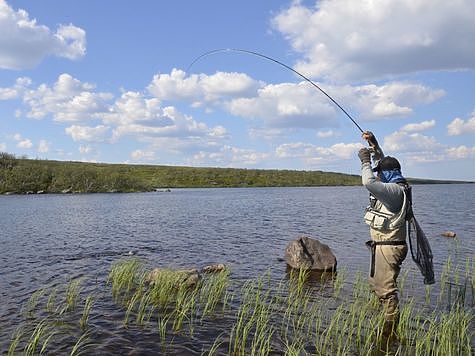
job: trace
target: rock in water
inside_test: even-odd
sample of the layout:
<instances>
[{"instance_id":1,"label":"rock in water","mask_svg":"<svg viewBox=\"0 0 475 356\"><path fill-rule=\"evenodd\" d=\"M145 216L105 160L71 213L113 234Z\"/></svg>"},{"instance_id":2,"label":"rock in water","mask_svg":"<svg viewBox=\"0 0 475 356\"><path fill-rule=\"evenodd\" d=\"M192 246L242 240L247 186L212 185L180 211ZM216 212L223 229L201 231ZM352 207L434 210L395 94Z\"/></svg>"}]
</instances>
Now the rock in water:
<instances>
[{"instance_id":1,"label":"rock in water","mask_svg":"<svg viewBox=\"0 0 475 356\"><path fill-rule=\"evenodd\" d=\"M336 270L337 261L329 246L320 242L319 241L308 236L302 236L292 241L287 246L285 250L285 262L292 268L298 269L303 268L307 268L318 271L332 271Z\"/></svg>"},{"instance_id":2,"label":"rock in water","mask_svg":"<svg viewBox=\"0 0 475 356\"><path fill-rule=\"evenodd\" d=\"M445 237L451 238L455 238L456 237L456 233L451 231L446 231L441 234L441 235Z\"/></svg>"},{"instance_id":3,"label":"rock in water","mask_svg":"<svg viewBox=\"0 0 475 356\"><path fill-rule=\"evenodd\" d=\"M160 281L161 278L169 279L175 283L175 287L179 288L183 286L190 288L197 286L199 281L202 280L198 270L196 269L173 270L158 268L156 268L149 272L146 278L147 282L152 285Z\"/></svg>"},{"instance_id":4,"label":"rock in water","mask_svg":"<svg viewBox=\"0 0 475 356\"><path fill-rule=\"evenodd\" d=\"M203 267L202 272L207 273L215 273L220 272L226 270L226 265L220 263L218 264L210 265Z\"/></svg>"}]
</instances>

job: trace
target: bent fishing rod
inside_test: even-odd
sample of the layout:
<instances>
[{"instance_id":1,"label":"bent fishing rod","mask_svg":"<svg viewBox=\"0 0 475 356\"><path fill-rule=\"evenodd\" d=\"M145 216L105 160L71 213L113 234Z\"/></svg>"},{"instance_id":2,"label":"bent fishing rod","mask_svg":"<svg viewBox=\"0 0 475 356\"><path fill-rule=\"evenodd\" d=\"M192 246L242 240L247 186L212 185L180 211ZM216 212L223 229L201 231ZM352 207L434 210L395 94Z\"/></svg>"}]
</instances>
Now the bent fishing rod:
<instances>
[{"instance_id":1,"label":"bent fishing rod","mask_svg":"<svg viewBox=\"0 0 475 356\"><path fill-rule=\"evenodd\" d=\"M296 70L282 62L266 55L253 51L243 49L231 48L224 48L220 49L217 49L206 52L194 59L190 64L187 69L187 74L192 66L197 62L203 58L215 54L225 52L236 52L243 53L256 56L273 62L293 72L308 82L322 93L336 105L356 126L363 134L364 131L347 111L335 100L326 92L319 86L310 79Z\"/></svg>"}]
</instances>

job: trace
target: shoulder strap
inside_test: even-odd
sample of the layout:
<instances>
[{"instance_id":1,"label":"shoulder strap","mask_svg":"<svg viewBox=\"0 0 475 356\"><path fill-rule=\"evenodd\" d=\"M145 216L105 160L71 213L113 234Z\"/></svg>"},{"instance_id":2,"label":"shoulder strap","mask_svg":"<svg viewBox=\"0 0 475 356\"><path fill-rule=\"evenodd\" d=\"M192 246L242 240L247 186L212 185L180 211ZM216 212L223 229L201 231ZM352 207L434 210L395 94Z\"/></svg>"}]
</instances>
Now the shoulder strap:
<instances>
[{"instance_id":1,"label":"shoulder strap","mask_svg":"<svg viewBox=\"0 0 475 356\"><path fill-rule=\"evenodd\" d=\"M406 210L406 220L408 220L413 217L412 202L412 187L406 182L398 182L400 183L396 183L404 188L404 193L406 197L407 201Z\"/></svg>"}]
</instances>

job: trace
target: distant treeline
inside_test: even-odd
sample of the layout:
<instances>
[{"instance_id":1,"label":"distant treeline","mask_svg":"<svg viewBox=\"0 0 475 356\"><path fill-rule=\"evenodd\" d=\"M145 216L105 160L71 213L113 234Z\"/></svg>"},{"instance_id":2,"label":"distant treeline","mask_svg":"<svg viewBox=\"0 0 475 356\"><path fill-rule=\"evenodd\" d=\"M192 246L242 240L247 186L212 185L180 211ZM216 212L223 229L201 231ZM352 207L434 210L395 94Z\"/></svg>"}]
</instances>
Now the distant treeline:
<instances>
[{"instance_id":1,"label":"distant treeline","mask_svg":"<svg viewBox=\"0 0 475 356\"><path fill-rule=\"evenodd\" d=\"M68 162L20 158L8 153L0 152L0 194L11 193L25 194L30 193L81 193L104 192L138 192L169 188L220 187L274 187L348 185L361 185L361 176L318 171L268 170L224 168L205 168L147 165L109 164L96 163ZM430 181L434 183L443 183L440 181ZM420 180L416 183L428 183Z\"/></svg>"}]
</instances>

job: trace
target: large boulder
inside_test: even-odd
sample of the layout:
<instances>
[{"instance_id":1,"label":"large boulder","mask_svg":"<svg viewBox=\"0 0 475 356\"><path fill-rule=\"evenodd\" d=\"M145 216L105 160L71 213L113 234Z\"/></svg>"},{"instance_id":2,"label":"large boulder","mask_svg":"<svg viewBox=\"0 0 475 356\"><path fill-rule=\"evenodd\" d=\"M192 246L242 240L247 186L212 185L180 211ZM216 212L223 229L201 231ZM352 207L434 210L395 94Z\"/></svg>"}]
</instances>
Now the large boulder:
<instances>
[{"instance_id":1,"label":"large boulder","mask_svg":"<svg viewBox=\"0 0 475 356\"><path fill-rule=\"evenodd\" d=\"M292 241L287 246L285 250L285 260L288 266L295 269L299 269L303 268L318 271L335 271L336 269L337 262L336 258L329 247L315 239L308 236L302 236Z\"/></svg>"}]
</instances>

